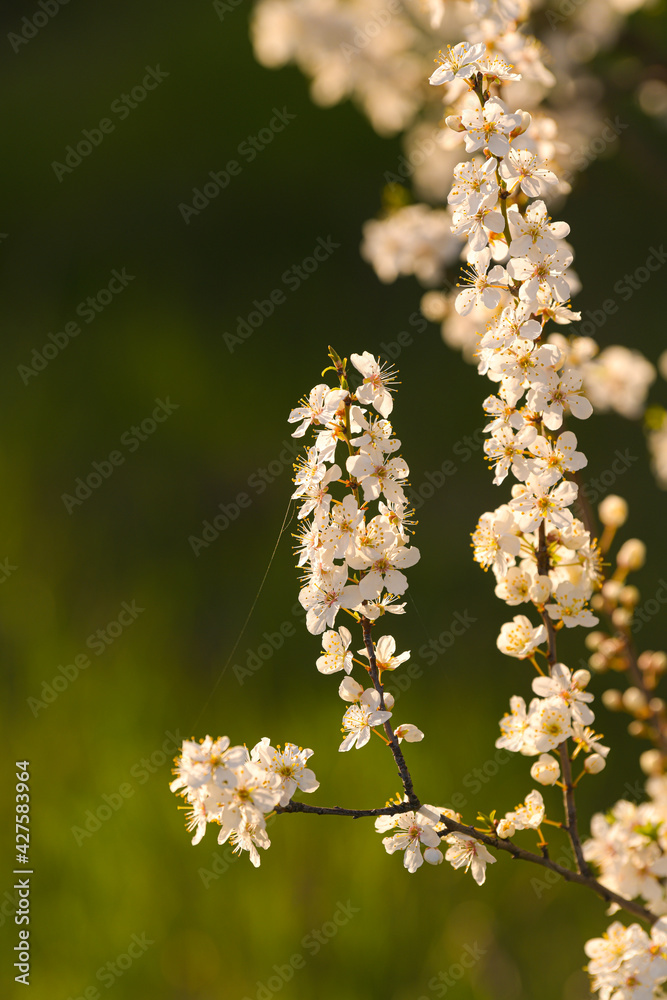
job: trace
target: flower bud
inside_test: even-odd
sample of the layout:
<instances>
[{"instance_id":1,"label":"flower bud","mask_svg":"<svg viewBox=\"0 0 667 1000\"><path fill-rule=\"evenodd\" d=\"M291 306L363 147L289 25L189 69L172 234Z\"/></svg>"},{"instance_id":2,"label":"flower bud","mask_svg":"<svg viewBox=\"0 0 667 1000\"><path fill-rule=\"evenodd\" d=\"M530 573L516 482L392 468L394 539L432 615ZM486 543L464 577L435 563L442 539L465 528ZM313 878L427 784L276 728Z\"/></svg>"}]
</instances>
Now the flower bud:
<instances>
[{"instance_id":1,"label":"flower bud","mask_svg":"<svg viewBox=\"0 0 667 1000\"><path fill-rule=\"evenodd\" d=\"M590 672L585 669L580 669L575 671L572 677L573 684L581 690L584 690L590 682L591 676Z\"/></svg>"},{"instance_id":2,"label":"flower bud","mask_svg":"<svg viewBox=\"0 0 667 1000\"><path fill-rule=\"evenodd\" d=\"M452 115L445 118L445 123L448 127L454 131L461 132L466 130L464 125L463 125L461 116L456 116Z\"/></svg>"},{"instance_id":3,"label":"flower bud","mask_svg":"<svg viewBox=\"0 0 667 1000\"><path fill-rule=\"evenodd\" d=\"M658 697L653 697L649 702L648 706L651 711L656 714L660 714L664 711L665 707L665 703L663 699Z\"/></svg>"},{"instance_id":4,"label":"flower bud","mask_svg":"<svg viewBox=\"0 0 667 1000\"><path fill-rule=\"evenodd\" d=\"M496 829L496 833L499 838L504 839L512 837L516 831L514 824L511 818L505 817L499 821Z\"/></svg>"},{"instance_id":5,"label":"flower bud","mask_svg":"<svg viewBox=\"0 0 667 1000\"><path fill-rule=\"evenodd\" d=\"M584 762L584 769L591 774L596 774L603 770L606 765L604 758L601 755L594 753L587 757Z\"/></svg>"},{"instance_id":6,"label":"flower bud","mask_svg":"<svg viewBox=\"0 0 667 1000\"><path fill-rule=\"evenodd\" d=\"M628 539L621 547L617 555L617 563L619 567L628 571L635 571L639 569L644 565L646 556L646 546L640 539Z\"/></svg>"},{"instance_id":7,"label":"flower bud","mask_svg":"<svg viewBox=\"0 0 667 1000\"><path fill-rule=\"evenodd\" d=\"M424 852L424 860L431 865L439 865L443 860L443 856L438 848L426 848Z\"/></svg>"},{"instance_id":8,"label":"flower bud","mask_svg":"<svg viewBox=\"0 0 667 1000\"><path fill-rule=\"evenodd\" d=\"M605 637L604 633L600 631L594 631L587 634L584 641L587 648L592 651L596 651L598 648L601 642Z\"/></svg>"},{"instance_id":9,"label":"flower bud","mask_svg":"<svg viewBox=\"0 0 667 1000\"><path fill-rule=\"evenodd\" d=\"M420 304L420 308L423 315L426 319L432 322L439 322L443 320L448 313L449 309L446 297L439 292L435 291L429 291L423 295Z\"/></svg>"},{"instance_id":10,"label":"flower bud","mask_svg":"<svg viewBox=\"0 0 667 1000\"><path fill-rule=\"evenodd\" d=\"M560 766L558 760L549 754L546 753L541 755L537 761L532 765L530 773L532 778L539 783L546 786L554 784L560 778Z\"/></svg>"},{"instance_id":11,"label":"flower bud","mask_svg":"<svg viewBox=\"0 0 667 1000\"><path fill-rule=\"evenodd\" d=\"M660 775L663 771L663 755L658 749L652 749L644 752L640 755L639 762L641 768L644 773L651 776Z\"/></svg>"},{"instance_id":12,"label":"flower bud","mask_svg":"<svg viewBox=\"0 0 667 1000\"><path fill-rule=\"evenodd\" d=\"M599 652L595 652L591 656L588 661L590 668L598 673L605 672L608 668L608 661L606 657Z\"/></svg>"},{"instance_id":13,"label":"flower bud","mask_svg":"<svg viewBox=\"0 0 667 1000\"><path fill-rule=\"evenodd\" d=\"M611 636L609 637L605 637L599 648L599 652L605 657L610 658L616 655L622 647L623 643L616 638Z\"/></svg>"},{"instance_id":14,"label":"flower bud","mask_svg":"<svg viewBox=\"0 0 667 1000\"><path fill-rule=\"evenodd\" d=\"M653 669L652 661L653 659L653 651L650 650L646 650L638 655L637 661L638 665L642 671L648 671Z\"/></svg>"},{"instance_id":15,"label":"flower bud","mask_svg":"<svg viewBox=\"0 0 667 1000\"><path fill-rule=\"evenodd\" d=\"M619 601L624 607L633 608L636 606L640 598L640 591L634 586L628 586L623 587L619 594Z\"/></svg>"},{"instance_id":16,"label":"flower bud","mask_svg":"<svg viewBox=\"0 0 667 1000\"><path fill-rule=\"evenodd\" d=\"M598 512L600 520L605 527L617 528L623 525L627 519L628 513L628 504L622 497L611 494L603 499L598 508Z\"/></svg>"},{"instance_id":17,"label":"flower bud","mask_svg":"<svg viewBox=\"0 0 667 1000\"><path fill-rule=\"evenodd\" d=\"M613 610L611 617L612 622L616 628L623 629L628 628L633 618L632 612L628 609L623 607L618 607Z\"/></svg>"},{"instance_id":18,"label":"flower bud","mask_svg":"<svg viewBox=\"0 0 667 1000\"><path fill-rule=\"evenodd\" d=\"M592 596L590 603L593 610L600 611L604 609L604 599L601 594L597 593Z\"/></svg>"},{"instance_id":19,"label":"flower bud","mask_svg":"<svg viewBox=\"0 0 667 1000\"><path fill-rule=\"evenodd\" d=\"M529 112L526 112L519 109L515 114L520 115L521 117L521 122L510 134L510 138L512 139L526 132L530 126L532 119L532 117Z\"/></svg>"},{"instance_id":20,"label":"flower bud","mask_svg":"<svg viewBox=\"0 0 667 1000\"><path fill-rule=\"evenodd\" d=\"M657 651L653 653L651 664L651 669L658 673L664 672L667 667L667 654L663 651Z\"/></svg>"},{"instance_id":21,"label":"flower bud","mask_svg":"<svg viewBox=\"0 0 667 1000\"><path fill-rule=\"evenodd\" d=\"M611 688L606 690L602 693L601 700L606 708L611 711L620 711L623 707L623 698L621 692L616 689Z\"/></svg>"},{"instance_id":22,"label":"flower bud","mask_svg":"<svg viewBox=\"0 0 667 1000\"><path fill-rule=\"evenodd\" d=\"M623 586L618 580L607 580L602 587L602 594L605 599L606 600L612 603L617 603L618 599Z\"/></svg>"},{"instance_id":23,"label":"flower bud","mask_svg":"<svg viewBox=\"0 0 667 1000\"><path fill-rule=\"evenodd\" d=\"M644 713L647 707L646 698L640 689L636 687L630 687L622 694L623 706L630 714L638 715Z\"/></svg>"},{"instance_id":24,"label":"flower bud","mask_svg":"<svg viewBox=\"0 0 667 1000\"><path fill-rule=\"evenodd\" d=\"M644 724L638 720L634 720L628 724L628 732L630 736L637 737L641 737L645 735L646 730Z\"/></svg>"}]
</instances>

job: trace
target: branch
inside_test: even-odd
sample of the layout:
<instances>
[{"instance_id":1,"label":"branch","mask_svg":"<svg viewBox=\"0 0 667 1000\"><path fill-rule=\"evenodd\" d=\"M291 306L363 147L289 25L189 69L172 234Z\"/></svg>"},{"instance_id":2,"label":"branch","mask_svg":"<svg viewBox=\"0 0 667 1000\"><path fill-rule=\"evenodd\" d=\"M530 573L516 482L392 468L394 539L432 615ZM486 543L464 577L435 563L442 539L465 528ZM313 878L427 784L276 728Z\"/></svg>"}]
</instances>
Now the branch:
<instances>
[{"instance_id":1,"label":"branch","mask_svg":"<svg viewBox=\"0 0 667 1000\"><path fill-rule=\"evenodd\" d=\"M440 819L446 828L446 832L460 833L496 849L504 850L515 858L539 865L557 873L565 880L585 886L593 891L607 902L615 904L652 925L659 919L658 915L632 900L626 899L607 888L589 874L583 874L564 867L544 856L537 855L518 847L510 841L501 839L481 832L472 827L464 825L441 815ZM446 836L444 831L440 836Z\"/></svg>"},{"instance_id":2,"label":"branch","mask_svg":"<svg viewBox=\"0 0 667 1000\"><path fill-rule=\"evenodd\" d=\"M519 847L510 841L495 837L441 815L440 819L446 829L440 833L441 837L451 833L462 834L497 850L505 851L514 858L532 863L551 870L567 881L576 883L589 888L609 904L615 904L652 925L658 920L658 916L635 901L624 898L603 885L590 875L582 874L560 865L545 855L538 855ZM321 815L334 815L348 817L355 819L375 816L403 814L413 810L411 803L405 802L374 809L349 809L337 806L333 807L314 806L305 803L292 801L286 807L277 806L275 813L305 813ZM419 809L421 803L416 802L415 812Z\"/></svg>"},{"instance_id":3,"label":"branch","mask_svg":"<svg viewBox=\"0 0 667 1000\"><path fill-rule=\"evenodd\" d=\"M371 809L349 809L341 807L319 807L300 802L291 802L285 807L278 806L275 810L276 813L309 813L321 815L334 815L350 817L354 819L376 816L401 814L411 811L416 808L409 801L381 808ZM416 807L418 811L419 802Z\"/></svg>"},{"instance_id":4,"label":"branch","mask_svg":"<svg viewBox=\"0 0 667 1000\"><path fill-rule=\"evenodd\" d=\"M416 811L421 806L414 790L413 783L398 740L388 719L383 724L397 767L410 808ZM371 632L372 622L362 617L361 622L365 647L369 658L370 674L373 685L380 697L381 710L385 710L384 693L383 685L380 680Z\"/></svg>"}]
</instances>

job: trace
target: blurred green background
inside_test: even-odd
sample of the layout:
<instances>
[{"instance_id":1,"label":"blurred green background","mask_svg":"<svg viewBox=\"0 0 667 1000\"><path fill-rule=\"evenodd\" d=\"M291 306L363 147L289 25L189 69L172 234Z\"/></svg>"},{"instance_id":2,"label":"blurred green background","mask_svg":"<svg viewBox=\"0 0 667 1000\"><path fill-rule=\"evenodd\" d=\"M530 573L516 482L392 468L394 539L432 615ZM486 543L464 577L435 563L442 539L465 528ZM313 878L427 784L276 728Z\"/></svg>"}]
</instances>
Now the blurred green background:
<instances>
[{"instance_id":1,"label":"blurred green background","mask_svg":"<svg viewBox=\"0 0 667 1000\"><path fill-rule=\"evenodd\" d=\"M397 165L401 143L377 137L349 103L324 112L312 105L298 70L268 71L255 64L248 39L249 0L220 20L211 3L68 4L15 53L7 37L35 5L7 1L2 7L3 198L0 285L4 314L0 516L6 577L0 588L4 745L0 887L2 996L21 995L12 966L17 933L12 914L14 760L30 759L32 802L32 1000L106 996L168 1000L262 1000L280 983L283 998L416 1000L449 994L460 1000L574 1000L587 994L582 942L607 927L603 904L576 886L547 886L540 873L499 858L483 888L447 865L407 875L400 856L388 857L370 822L296 816L278 818L259 871L216 844L213 830L193 849L168 785L175 738L224 734L250 745L264 736L312 747L320 789L309 802L379 806L398 789L393 764L380 744L338 757L341 708L336 679L320 677L313 664L321 646L293 612L298 590L288 533L283 537L247 629L221 678L273 550L291 490L286 416L326 365L326 350L385 352L403 330L414 340L397 358L402 383L393 418L417 487L449 457L459 470L418 512L421 562L410 574L408 615L390 623L401 649L410 648L424 675L397 700L397 720L417 723L428 737L406 751L421 797L445 805L457 791L466 799L465 815L512 808L531 789L527 762L494 763L497 724L512 693L528 693L528 672L494 648L499 625L510 616L470 557L469 537L479 513L501 502L480 459L459 443L479 426L483 384L430 326L421 332L409 324L421 294L413 280L383 287L358 255L361 223L378 210L383 174ZM664 239L667 214L663 124L640 113L632 82L667 50L661 7L635 17L618 53L603 60L610 111L629 123L614 157L594 163L565 207L584 287L576 308L593 308ZM641 458L615 487L632 504L629 530L650 542L650 558L638 581L646 598L661 586L666 535L663 499L648 470L641 425L608 416L590 420L579 434L594 476L608 468L618 448ZM605 323L599 341L637 346L654 361L664 346L664 274L660 273ZM615 745L608 767L581 795L582 824L639 779L637 745L599 705L599 727ZM341 246L232 352L224 339L314 248L320 238ZM243 169L208 207L185 223L179 206L235 157ZM195 556L190 540L242 491L253 499L228 529ZM58 179L52 165L106 117L116 125L80 163ZM418 649L447 629L457 612L475 617L475 625L430 666ZM269 124L276 107L296 116L252 162L238 156L239 144ZM110 106L157 65L168 77L123 119ZM114 269L134 278L88 324L76 307L108 285ZM259 670L240 683L237 669L287 622L296 628ZM50 339L78 320L81 330L38 373L24 374ZM118 619L123 603L142 609L108 646L91 648L88 638ZM62 500L115 451L110 473L79 505ZM640 632L640 648L661 648L659 615ZM472 952L478 956L460 982L436 980ZM566 662L579 664L583 631L563 640ZM304 962L289 981L271 979L295 954ZM163 423L149 423L158 399L177 406ZM84 653L91 663L76 676L70 665ZM325 946L311 943L323 927Z\"/></svg>"}]
</instances>

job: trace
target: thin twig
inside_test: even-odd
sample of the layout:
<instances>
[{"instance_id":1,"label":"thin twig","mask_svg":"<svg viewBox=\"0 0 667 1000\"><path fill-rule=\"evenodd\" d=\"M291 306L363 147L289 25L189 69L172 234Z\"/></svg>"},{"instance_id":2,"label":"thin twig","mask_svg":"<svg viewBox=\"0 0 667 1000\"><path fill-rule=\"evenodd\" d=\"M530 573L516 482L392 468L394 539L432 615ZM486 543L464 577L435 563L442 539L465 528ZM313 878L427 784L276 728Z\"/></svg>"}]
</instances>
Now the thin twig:
<instances>
[{"instance_id":1,"label":"thin twig","mask_svg":"<svg viewBox=\"0 0 667 1000\"><path fill-rule=\"evenodd\" d=\"M501 839L441 815L440 819L445 829L440 833L443 837L450 833L459 833L495 849L506 852L516 859L535 864L554 872L566 881L582 885L590 889L609 904L615 904L652 925L659 919L657 915L633 900L626 899L604 886L590 875L586 875L565 867L550 859L546 849L541 856L519 847L509 840ZM348 809L341 807L321 807L299 802L290 802L286 807L276 806L276 813L305 813L321 815L336 815L355 819L386 815L399 815L413 810L413 806L406 802L375 809ZM421 803L417 802L415 812L419 809Z\"/></svg>"},{"instance_id":2,"label":"thin twig","mask_svg":"<svg viewBox=\"0 0 667 1000\"><path fill-rule=\"evenodd\" d=\"M414 810L413 805L408 802L401 803L376 809L351 809L340 807L321 807L299 802L290 802L286 807L278 806L275 811L281 813L312 813L320 815L334 815L350 817L354 819L377 816L402 814Z\"/></svg>"},{"instance_id":3,"label":"thin twig","mask_svg":"<svg viewBox=\"0 0 667 1000\"><path fill-rule=\"evenodd\" d=\"M574 871L564 867L553 861L548 857L537 855L523 849L508 840L503 840L452 820L442 815L441 820L447 829L440 836L444 836L449 832L460 833L496 849L505 851L515 858L542 866L560 875L564 880L586 886L607 902L616 904L627 911L652 924L659 919L657 915L633 900L626 899L604 886L589 874Z\"/></svg>"},{"instance_id":4,"label":"thin twig","mask_svg":"<svg viewBox=\"0 0 667 1000\"><path fill-rule=\"evenodd\" d=\"M399 744L398 739L388 719L383 724L396 765L411 809L417 810L420 804L413 787L413 782ZM384 690L380 680L371 632L372 622L368 619L362 617L361 621L364 641L369 660L372 683L380 698L381 709L385 712Z\"/></svg>"}]
</instances>

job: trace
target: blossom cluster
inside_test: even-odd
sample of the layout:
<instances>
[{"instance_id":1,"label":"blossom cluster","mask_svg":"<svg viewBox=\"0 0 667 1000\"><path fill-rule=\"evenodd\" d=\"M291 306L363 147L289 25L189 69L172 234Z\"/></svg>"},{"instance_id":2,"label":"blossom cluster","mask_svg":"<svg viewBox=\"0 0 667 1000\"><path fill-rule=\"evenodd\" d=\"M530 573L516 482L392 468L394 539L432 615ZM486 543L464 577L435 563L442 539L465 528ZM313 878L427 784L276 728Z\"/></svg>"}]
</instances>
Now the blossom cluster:
<instances>
[{"instance_id":1,"label":"blossom cluster","mask_svg":"<svg viewBox=\"0 0 667 1000\"><path fill-rule=\"evenodd\" d=\"M463 138L471 159L456 165L450 199L453 231L467 237L465 288L455 295L455 312L481 326L475 354L479 373L488 377L496 389L483 403L488 419L484 449L497 486L511 480L511 498L495 510L482 515L472 536L475 561L495 575L497 596L512 608L522 604L537 611L542 623L536 625L527 614L519 614L501 627L496 646L506 656L531 662L539 675L532 680L533 700L512 696L496 746L536 759L530 775L538 784L563 786L569 830L574 822L568 798L583 775L603 770L609 750L593 729L589 670L572 671L557 659L556 638L559 629L597 626L596 609L608 616L620 634L614 639L601 636L596 645L614 644L623 670L631 666L629 631L637 598L624 583L629 572L642 566L645 548L640 540L629 540L618 550L615 576L606 581L603 559L628 509L621 497L607 497L599 510L606 531L599 542L572 510L578 496L577 475L588 463L566 421L588 418L594 412L581 369L593 355L584 342L548 332L548 321L564 326L580 318L568 301L579 286L569 269L573 259L567 223L550 220L543 194L558 181L547 160L541 160L529 143L533 122L530 113L507 106L494 91L500 81L514 79L513 67L505 64L492 76L486 46L462 42L449 51L430 80L435 84L466 81L466 109L445 119L448 127ZM579 856L601 869L601 882L626 900L642 896L653 914L666 913L663 879L667 872L654 802L638 806L620 801L609 817L595 816L592 837ZM593 941L587 944L593 986L604 1000L650 997L667 976L656 957L662 947L638 928L628 948L624 945L612 968ZM630 365L621 351L616 360L629 374L617 410L636 417L637 401L652 373L639 374L644 359ZM664 737L664 705L649 703L642 689L620 697L653 723L656 738ZM494 822L495 835L505 840L527 826L519 809ZM523 804L537 829L545 816L540 792L531 792ZM583 771L572 782L571 763L583 752ZM655 798L659 798L665 778L653 778ZM605 391L597 391L598 408L606 407ZM662 755L652 766L662 772Z\"/></svg>"},{"instance_id":2,"label":"blossom cluster","mask_svg":"<svg viewBox=\"0 0 667 1000\"><path fill-rule=\"evenodd\" d=\"M572 737L580 750L590 754L584 761L584 768L589 773L597 773L603 769L609 748L602 745L590 727L595 717L588 704L594 696L584 690L590 679L590 672L582 669L572 674L564 664L558 662L552 666L550 676L535 678L532 683L533 691L542 697L533 698L527 708L523 697L513 696L510 702L511 712L500 721L501 735L495 746L528 756L539 756L539 760L532 766L531 775L539 784L552 785L560 778L560 768L557 760L548 754Z\"/></svg>"},{"instance_id":3,"label":"blossom cluster","mask_svg":"<svg viewBox=\"0 0 667 1000\"><path fill-rule=\"evenodd\" d=\"M271 845L266 830L266 817L278 806L287 806L296 790L313 793L319 786L313 771L305 765L314 751L288 743L283 747L273 747L266 736L249 751L245 745L230 746L230 740L226 736L213 740L208 736L200 742L185 740L174 770L176 776L169 788L184 798L187 804L187 829L193 833L192 844L197 845L203 838L209 822L219 826L218 843L232 842L235 852L247 851L253 866L258 867L260 863L258 848L266 849Z\"/></svg>"},{"instance_id":4,"label":"blossom cluster","mask_svg":"<svg viewBox=\"0 0 667 1000\"><path fill-rule=\"evenodd\" d=\"M418 811L378 817L375 822L375 829L381 833L396 831L382 840L388 854L404 851L404 867L413 874L425 861L432 865L437 865L446 860L456 869L463 867L470 872L478 885L482 885L486 877L486 865L496 861L484 845L475 839L458 833L447 834L443 817L460 822L461 815L449 809L425 804ZM443 838L449 846L443 858L441 846Z\"/></svg>"},{"instance_id":5,"label":"blossom cluster","mask_svg":"<svg viewBox=\"0 0 667 1000\"><path fill-rule=\"evenodd\" d=\"M664 880L667 875L667 777L661 774L649 778L647 782L648 801L639 803L620 799L607 814L598 813L592 817L591 828L592 837L584 845L584 855L599 871L599 882L626 898L642 898L654 913L661 916L667 915L667 890Z\"/></svg>"},{"instance_id":6,"label":"blossom cluster","mask_svg":"<svg viewBox=\"0 0 667 1000\"><path fill-rule=\"evenodd\" d=\"M655 989L667 980L667 920L661 918L653 925L650 935L637 923L626 926L617 921L612 923L603 937L589 940L584 948L590 961L587 969L592 977L592 988L600 993L601 1000L651 1000L655 997L665 996L663 992L656 993Z\"/></svg>"},{"instance_id":7,"label":"blossom cluster","mask_svg":"<svg viewBox=\"0 0 667 1000\"><path fill-rule=\"evenodd\" d=\"M407 590L408 582L402 570L417 563L420 551L411 545L406 495L403 490L409 471L406 461L396 454L401 445L388 419L393 407L392 388L395 382L395 371L366 352L350 359L364 380L355 392L319 383L289 415L289 422L299 424L292 436L301 438L311 426L316 431L314 443L295 466L295 489L291 497L299 502L298 519L303 522L298 538L299 566L304 568L304 585L298 598L307 613L306 626L313 635L332 628L339 611L344 608L373 621L386 612L401 613L405 607L392 601ZM340 466L336 461L337 449L342 445L348 453ZM342 499L335 498L332 488L337 483L345 489Z\"/></svg>"},{"instance_id":8,"label":"blossom cluster","mask_svg":"<svg viewBox=\"0 0 667 1000\"><path fill-rule=\"evenodd\" d=\"M509 65L496 59L491 70L485 45L462 42L447 52L431 79L434 84L464 79L468 88L468 107L460 115L447 117L447 127L465 136L466 150L477 155L457 165L451 199L455 204L453 229L468 236L466 286L456 297L456 310L464 316L475 308L486 317L486 328L478 343L478 371L492 381L496 391L483 402L487 416L485 454L499 486L510 476L514 482L508 502L481 517L473 536L474 558L496 577L496 595L510 606L533 605L544 621L536 627L524 613L502 626L497 644L504 655L532 660L548 639L548 627L590 627L598 622L587 603L602 581L600 551L590 533L571 510L579 491L573 476L587 464L574 432L563 428L566 417L585 419L593 412L579 376L570 364L566 344L546 341L545 328L549 319L565 325L578 316L569 309L570 286L566 274L574 256L565 240L570 230L565 222L552 222L540 193L557 178L526 144L532 125L532 116L520 109L512 111L490 90L499 80L519 78ZM529 755L545 754L573 736L584 750L594 742L585 729L595 718L587 704L593 697L583 691L591 675L578 670L573 678L565 664L551 662L550 676L533 680L534 698L527 710L523 698L512 698L512 714L502 721L500 746ZM596 751L588 770L604 765L604 755ZM541 775L552 773L545 764Z\"/></svg>"},{"instance_id":9,"label":"blossom cluster","mask_svg":"<svg viewBox=\"0 0 667 1000\"><path fill-rule=\"evenodd\" d=\"M409 471L406 461L397 454L401 444L388 418L392 410L396 372L368 353L352 354L350 359L362 382L353 392L347 382L346 364L332 351L331 355L340 388L319 384L289 413L288 422L297 424L293 437L302 437L311 429L316 439L295 466L295 489L291 497L299 503L298 519L304 522L297 536L298 565L305 572L299 599L306 612L306 626L312 634L322 634L322 652L315 665L322 674L346 673L339 687L339 696L349 704L342 721L343 740L339 749L344 752L367 745L375 728L390 723L394 699L381 688L382 672L395 670L411 656L409 651L396 655L396 640L389 634L367 642L357 653L369 662L357 661L374 683L366 688L351 676L355 660L351 632L345 625L333 628L339 611L348 611L354 622L374 622L386 613L403 613L405 605L394 601L406 591L409 583L403 571L419 560L419 550L410 543L410 513L404 488ZM423 739L423 733L410 723L396 728L395 739L413 742ZM348 451L340 466L336 461L339 447Z\"/></svg>"}]
</instances>

